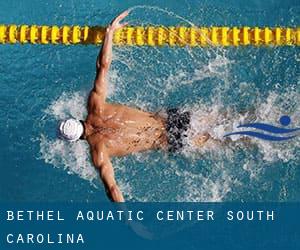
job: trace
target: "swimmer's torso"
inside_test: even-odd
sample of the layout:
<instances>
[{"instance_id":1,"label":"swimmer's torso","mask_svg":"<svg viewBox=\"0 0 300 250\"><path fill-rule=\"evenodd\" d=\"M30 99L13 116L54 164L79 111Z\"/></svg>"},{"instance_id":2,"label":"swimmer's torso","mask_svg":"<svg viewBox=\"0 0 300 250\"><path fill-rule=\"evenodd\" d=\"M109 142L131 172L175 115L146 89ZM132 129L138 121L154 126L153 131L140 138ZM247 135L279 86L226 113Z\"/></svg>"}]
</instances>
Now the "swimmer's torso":
<instances>
[{"instance_id":1,"label":"swimmer's torso","mask_svg":"<svg viewBox=\"0 0 300 250\"><path fill-rule=\"evenodd\" d=\"M86 122L91 128L92 126L91 133L86 137L92 149L97 143L104 143L110 156L121 156L136 152L152 149L164 147L166 146L166 138L165 123L163 119L153 114L122 105L105 103L101 105L93 100L94 98L90 95L89 105L88 109L89 113L87 117Z\"/></svg>"}]
</instances>

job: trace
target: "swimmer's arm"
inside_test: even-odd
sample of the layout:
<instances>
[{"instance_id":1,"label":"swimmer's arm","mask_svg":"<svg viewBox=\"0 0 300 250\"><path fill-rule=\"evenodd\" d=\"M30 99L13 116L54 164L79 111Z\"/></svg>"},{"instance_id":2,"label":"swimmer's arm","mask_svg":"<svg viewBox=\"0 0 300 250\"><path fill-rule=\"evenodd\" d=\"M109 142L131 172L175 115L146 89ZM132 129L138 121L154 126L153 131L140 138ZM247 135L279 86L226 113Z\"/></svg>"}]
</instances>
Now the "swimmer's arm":
<instances>
[{"instance_id":1,"label":"swimmer's arm","mask_svg":"<svg viewBox=\"0 0 300 250\"><path fill-rule=\"evenodd\" d=\"M125 11L113 20L109 26L107 27L104 41L96 62L96 76L94 84L94 91L105 99L107 94L107 77L112 60L112 50L113 38L114 32L118 29L122 28L128 24L126 23L119 23L128 15L129 11Z\"/></svg>"},{"instance_id":2,"label":"swimmer's arm","mask_svg":"<svg viewBox=\"0 0 300 250\"><path fill-rule=\"evenodd\" d=\"M113 33L107 28L104 41L96 62L96 76L94 84L94 89L93 89L97 94L101 96L105 99L107 94L107 77L109 69L111 64L112 58L112 45Z\"/></svg>"},{"instance_id":3,"label":"swimmer's arm","mask_svg":"<svg viewBox=\"0 0 300 250\"><path fill-rule=\"evenodd\" d=\"M105 146L102 144L101 146L95 149L92 155L94 164L97 169L98 169L100 176L101 179L105 187L107 195L111 201L116 202L124 202L124 199L122 194L116 182L114 175L114 171L108 154Z\"/></svg>"}]
</instances>

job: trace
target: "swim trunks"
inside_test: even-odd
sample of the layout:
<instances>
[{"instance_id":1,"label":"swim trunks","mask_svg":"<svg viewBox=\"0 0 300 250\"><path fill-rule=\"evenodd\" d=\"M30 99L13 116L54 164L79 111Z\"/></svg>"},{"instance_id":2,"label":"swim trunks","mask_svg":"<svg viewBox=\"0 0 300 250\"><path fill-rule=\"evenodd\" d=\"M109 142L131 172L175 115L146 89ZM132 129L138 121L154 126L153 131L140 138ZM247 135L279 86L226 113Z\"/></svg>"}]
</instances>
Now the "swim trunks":
<instances>
[{"instance_id":1,"label":"swim trunks","mask_svg":"<svg viewBox=\"0 0 300 250\"><path fill-rule=\"evenodd\" d=\"M190 112L180 112L178 108L175 108L167 110L167 116L168 114L167 122L166 126L168 135L169 152L173 153L178 151L182 149L184 145L183 142L184 137L187 137L186 132L190 127L190 124L191 116Z\"/></svg>"}]
</instances>

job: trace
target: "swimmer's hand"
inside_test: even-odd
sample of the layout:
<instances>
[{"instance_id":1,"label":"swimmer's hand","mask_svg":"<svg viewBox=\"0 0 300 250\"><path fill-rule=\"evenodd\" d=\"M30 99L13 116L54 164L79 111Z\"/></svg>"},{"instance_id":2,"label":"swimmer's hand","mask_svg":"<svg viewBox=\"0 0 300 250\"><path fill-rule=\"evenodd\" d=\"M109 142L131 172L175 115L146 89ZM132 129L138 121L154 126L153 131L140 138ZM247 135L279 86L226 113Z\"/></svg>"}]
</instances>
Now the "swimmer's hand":
<instances>
[{"instance_id":1,"label":"swimmer's hand","mask_svg":"<svg viewBox=\"0 0 300 250\"><path fill-rule=\"evenodd\" d=\"M115 31L124 27L129 24L127 23L129 22L121 23L120 23L127 15L128 17L129 11L127 10L125 11L115 18L107 28L107 32L115 32Z\"/></svg>"}]
</instances>

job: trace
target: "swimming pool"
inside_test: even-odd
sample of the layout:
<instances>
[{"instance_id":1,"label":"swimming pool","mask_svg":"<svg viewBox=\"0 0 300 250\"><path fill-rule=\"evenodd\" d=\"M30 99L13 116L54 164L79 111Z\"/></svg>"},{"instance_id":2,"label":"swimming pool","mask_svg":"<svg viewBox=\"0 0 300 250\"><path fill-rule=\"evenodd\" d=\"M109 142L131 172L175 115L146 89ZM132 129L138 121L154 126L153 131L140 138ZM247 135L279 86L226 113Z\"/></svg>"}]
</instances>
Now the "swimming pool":
<instances>
[{"instance_id":1,"label":"swimming pool","mask_svg":"<svg viewBox=\"0 0 300 250\"><path fill-rule=\"evenodd\" d=\"M85 101L94 79L96 58L99 48L92 46L62 46L0 45L1 125L1 147L0 160L2 169L0 195L0 201L106 201L104 190L90 162L87 146L83 141L70 146L56 139L55 128L58 120L72 115L81 118L86 114ZM212 129L215 136L220 136L238 124L253 119L277 125L280 116L286 114L291 116L294 128L300 126L299 47L257 48L252 47L236 48L181 48L115 47L114 59L110 76L110 91L109 100L138 107L152 111L161 111L171 106L187 108L200 117L210 114L212 122L205 125ZM300 201L300 136L291 141L276 144L253 139L251 145L238 144L226 146L208 146L196 152L190 148L178 156L158 152L143 153L113 160L117 180L127 200L136 201ZM263 1L195 1L109 1L39 1L35 0L21 1L12 0L0 3L0 23L56 24L105 25L123 9L133 8L128 22L133 25L177 25L188 25L192 23L199 25L256 26L299 26L299 1ZM202 124L194 123L196 130L204 129Z\"/></svg>"}]
</instances>

